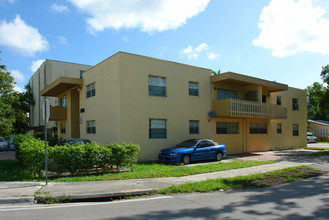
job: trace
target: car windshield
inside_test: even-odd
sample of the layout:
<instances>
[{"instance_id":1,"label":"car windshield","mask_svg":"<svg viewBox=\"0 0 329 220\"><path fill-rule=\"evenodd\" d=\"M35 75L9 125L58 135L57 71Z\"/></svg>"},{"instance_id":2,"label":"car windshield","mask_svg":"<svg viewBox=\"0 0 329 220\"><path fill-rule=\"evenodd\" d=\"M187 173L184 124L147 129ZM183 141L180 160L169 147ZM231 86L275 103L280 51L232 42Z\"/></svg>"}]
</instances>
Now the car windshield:
<instances>
[{"instance_id":1,"label":"car windshield","mask_svg":"<svg viewBox=\"0 0 329 220\"><path fill-rule=\"evenodd\" d=\"M197 142L197 140L188 140L184 141L176 145L178 147L190 148L194 146Z\"/></svg>"}]
</instances>

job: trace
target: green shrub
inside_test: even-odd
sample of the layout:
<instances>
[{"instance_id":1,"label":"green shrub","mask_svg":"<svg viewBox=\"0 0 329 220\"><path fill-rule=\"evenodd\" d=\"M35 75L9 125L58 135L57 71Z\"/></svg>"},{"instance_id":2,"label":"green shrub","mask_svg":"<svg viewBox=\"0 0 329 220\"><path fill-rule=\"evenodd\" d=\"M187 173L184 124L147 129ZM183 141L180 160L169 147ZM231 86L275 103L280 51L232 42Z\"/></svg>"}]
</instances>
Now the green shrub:
<instances>
[{"instance_id":1,"label":"green shrub","mask_svg":"<svg viewBox=\"0 0 329 220\"><path fill-rule=\"evenodd\" d=\"M56 137L52 137L50 133L47 133L47 141L49 146L54 146L58 143L58 139ZM36 138L44 141L45 137L45 133L43 132L37 132L34 134L34 138L35 136Z\"/></svg>"},{"instance_id":2,"label":"green shrub","mask_svg":"<svg viewBox=\"0 0 329 220\"><path fill-rule=\"evenodd\" d=\"M85 145L81 145L77 143L73 145L57 146L48 147L48 164L49 170L57 173L57 175L61 175L62 173L69 172L73 175L87 173L94 171L98 172L99 168L105 170L109 167L115 166L118 173L122 167L128 166L133 172L133 164L137 162L137 158L140 148L138 145L128 144L123 143L122 145L115 143L111 143L104 146L93 142ZM30 133L25 135L16 135L14 138L16 156L23 168L32 172L32 173L41 175L45 167L44 158L45 160L45 150L44 141L36 138Z\"/></svg>"}]
</instances>

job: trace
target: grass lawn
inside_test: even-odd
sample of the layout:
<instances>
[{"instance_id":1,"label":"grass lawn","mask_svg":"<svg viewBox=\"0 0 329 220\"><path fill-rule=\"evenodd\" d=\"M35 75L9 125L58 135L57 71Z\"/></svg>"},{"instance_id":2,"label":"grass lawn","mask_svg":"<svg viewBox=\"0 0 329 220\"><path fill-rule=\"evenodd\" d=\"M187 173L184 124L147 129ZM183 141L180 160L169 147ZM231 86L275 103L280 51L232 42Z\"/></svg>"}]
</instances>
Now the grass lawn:
<instances>
[{"instance_id":1,"label":"grass lawn","mask_svg":"<svg viewBox=\"0 0 329 220\"><path fill-rule=\"evenodd\" d=\"M280 170L268 172L263 174L257 174L248 176L244 176L229 178L208 180L199 182L189 183L174 186L164 189L158 191L158 193L164 194L181 193L204 192L218 191L221 190L235 189L252 188L269 186L299 180L306 178L323 174L325 172L310 167L304 166L300 166L298 167L288 168Z\"/></svg>"},{"instance_id":2,"label":"grass lawn","mask_svg":"<svg viewBox=\"0 0 329 220\"><path fill-rule=\"evenodd\" d=\"M134 172L109 173L98 175L90 175L70 177L65 177L55 178L50 181L59 182L70 182L93 181L118 180L127 179L155 178L158 177L177 177L205 173L228 170L232 169L236 169L267 164L275 163L275 161L232 161L234 162L222 163L224 162L203 165L189 166L180 166L163 164L153 163L138 163L134 165ZM7 161L3 160L5 161L0 161L0 181L34 181L45 180L37 177L32 176L22 169L17 161Z\"/></svg>"},{"instance_id":3,"label":"grass lawn","mask_svg":"<svg viewBox=\"0 0 329 220\"><path fill-rule=\"evenodd\" d=\"M319 152L311 154L311 156L321 157L322 156L329 156L329 148L328 150L321 152Z\"/></svg>"}]
</instances>

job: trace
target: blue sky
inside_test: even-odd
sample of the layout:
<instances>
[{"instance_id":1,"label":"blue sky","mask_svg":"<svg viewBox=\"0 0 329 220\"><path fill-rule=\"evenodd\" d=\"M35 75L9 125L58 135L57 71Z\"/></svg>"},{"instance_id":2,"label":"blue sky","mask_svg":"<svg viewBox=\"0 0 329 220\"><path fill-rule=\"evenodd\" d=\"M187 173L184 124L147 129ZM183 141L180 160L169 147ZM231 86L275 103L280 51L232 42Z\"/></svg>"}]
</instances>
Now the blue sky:
<instances>
[{"instance_id":1,"label":"blue sky","mask_svg":"<svg viewBox=\"0 0 329 220\"><path fill-rule=\"evenodd\" d=\"M17 83L17 90L21 90L44 59L50 59L92 65L96 64L119 51L123 51L178 62L225 72L230 71L287 84L290 86L303 89L317 81L322 82L320 77L321 67L329 63L329 1L324 0L208 0L55 0L43 1L39 0L0 0L0 60L14 76Z\"/></svg>"}]
</instances>

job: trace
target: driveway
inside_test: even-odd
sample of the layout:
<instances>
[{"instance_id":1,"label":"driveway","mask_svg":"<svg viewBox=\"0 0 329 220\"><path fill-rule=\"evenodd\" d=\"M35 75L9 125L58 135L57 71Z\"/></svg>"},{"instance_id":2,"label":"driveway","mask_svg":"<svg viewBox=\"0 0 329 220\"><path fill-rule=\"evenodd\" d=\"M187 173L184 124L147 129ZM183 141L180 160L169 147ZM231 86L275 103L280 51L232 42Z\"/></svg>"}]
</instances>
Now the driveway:
<instances>
[{"instance_id":1,"label":"driveway","mask_svg":"<svg viewBox=\"0 0 329 220\"><path fill-rule=\"evenodd\" d=\"M13 160L17 159L15 157L15 151L0 151L0 160Z\"/></svg>"}]
</instances>

